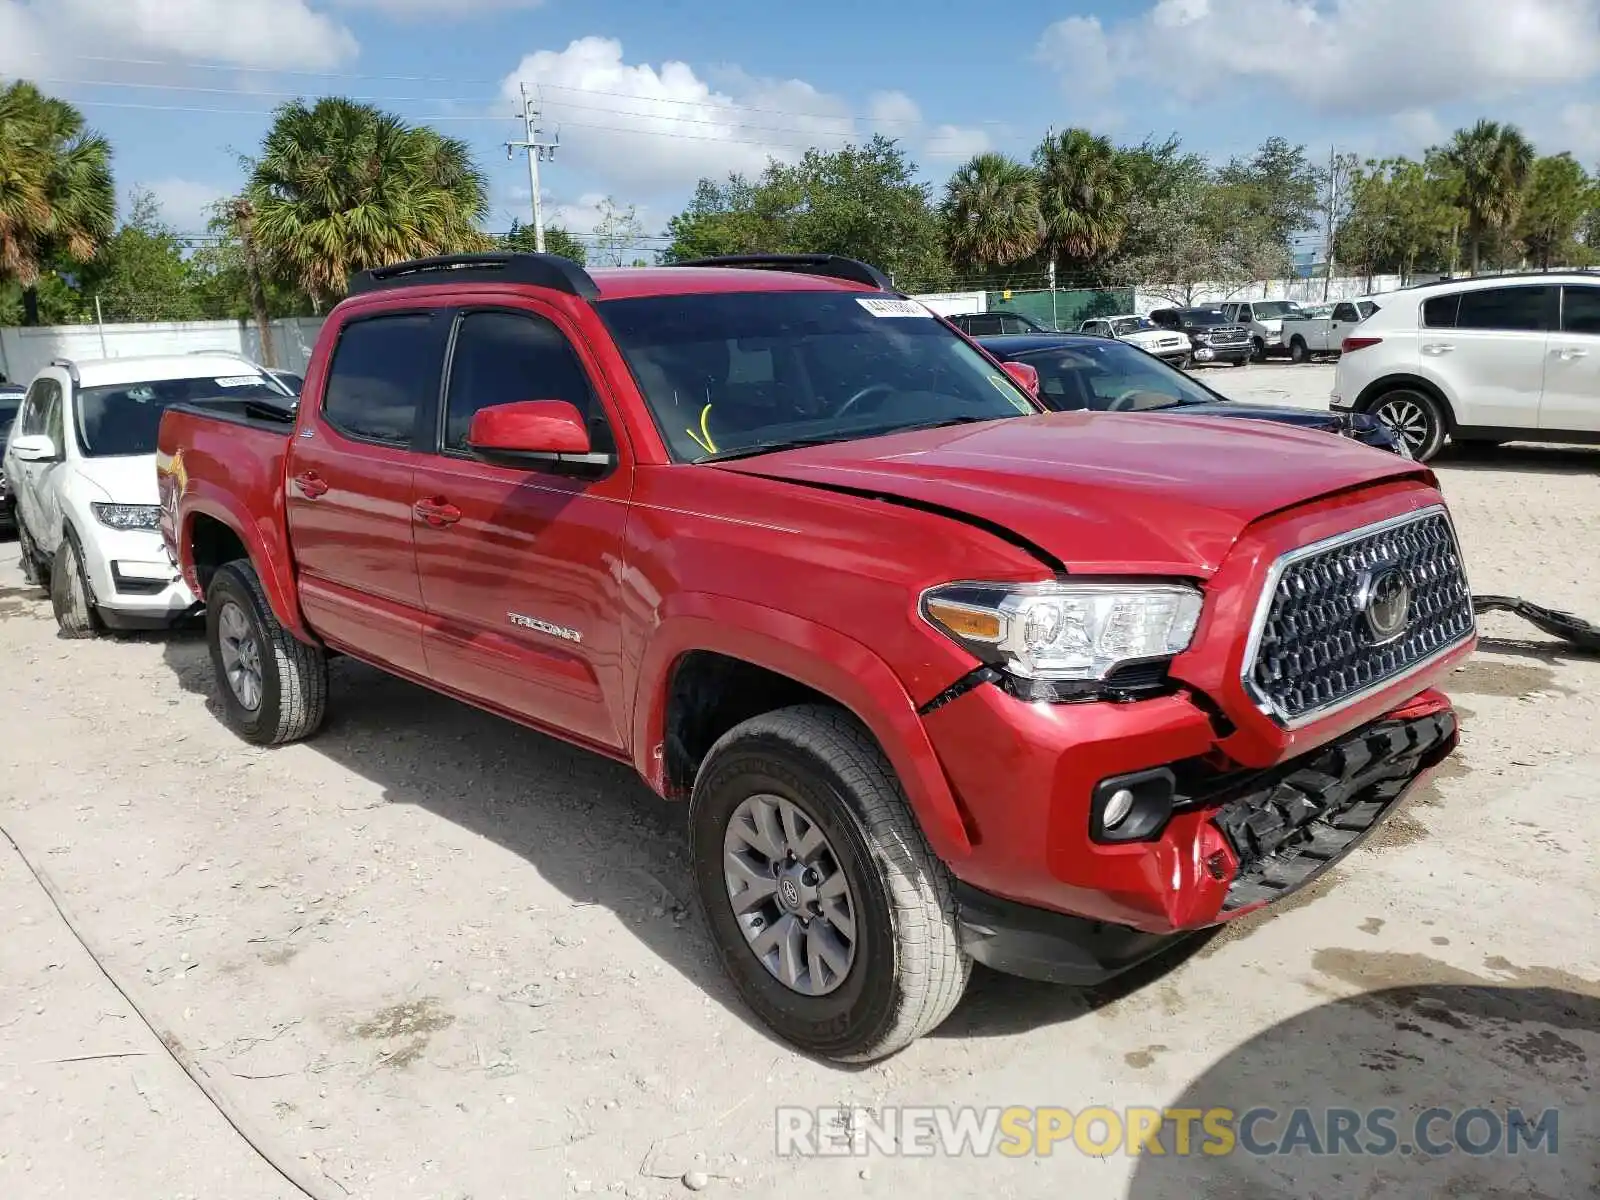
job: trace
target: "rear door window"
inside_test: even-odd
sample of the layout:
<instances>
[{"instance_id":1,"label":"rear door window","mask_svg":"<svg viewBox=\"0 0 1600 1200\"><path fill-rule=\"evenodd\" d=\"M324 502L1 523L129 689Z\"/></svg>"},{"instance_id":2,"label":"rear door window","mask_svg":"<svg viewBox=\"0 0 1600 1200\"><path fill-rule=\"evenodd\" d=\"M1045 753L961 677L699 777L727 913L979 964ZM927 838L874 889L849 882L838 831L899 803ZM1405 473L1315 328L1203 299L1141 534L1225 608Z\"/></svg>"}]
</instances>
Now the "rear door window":
<instances>
[{"instance_id":1,"label":"rear door window","mask_svg":"<svg viewBox=\"0 0 1600 1200\"><path fill-rule=\"evenodd\" d=\"M1429 328L1454 328L1460 300L1460 292L1431 297L1423 306L1423 325Z\"/></svg>"},{"instance_id":2,"label":"rear door window","mask_svg":"<svg viewBox=\"0 0 1600 1200\"><path fill-rule=\"evenodd\" d=\"M419 413L435 411L442 359L441 325L429 313L408 313L367 318L351 322L341 333L329 368L322 408L323 416L334 429L354 439L390 445L411 446L417 434Z\"/></svg>"},{"instance_id":3,"label":"rear door window","mask_svg":"<svg viewBox=\"0 0 1600 1200\"><path fill-rule=\"evenodd\" d=\"M1348 303L1340 303L1335 306L1332 315L1332 320L1339 322L1358 322L1361 318L1354 304Z\"/></svg>"},{"instance_id":4,"label":"rear door window","mask_svg":"<svg viewBox=\"0 0 1600 1200\"><path fill-rule=\"evenodd\" d=\"M1548 286L1517 286L1466 291L1460 294L1460 303L1454 327L1466 330L1518 331L1537 332L1546 330L1551 290Z\"/></svg>"}]
</instances>

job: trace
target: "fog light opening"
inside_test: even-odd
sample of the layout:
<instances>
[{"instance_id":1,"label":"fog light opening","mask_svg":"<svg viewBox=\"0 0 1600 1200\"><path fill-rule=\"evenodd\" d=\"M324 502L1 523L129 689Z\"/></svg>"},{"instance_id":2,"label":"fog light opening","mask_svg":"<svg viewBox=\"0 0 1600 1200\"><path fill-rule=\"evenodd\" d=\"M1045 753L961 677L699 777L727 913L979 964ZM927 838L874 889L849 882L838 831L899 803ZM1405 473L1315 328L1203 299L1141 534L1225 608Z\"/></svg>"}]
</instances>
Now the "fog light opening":
<instances>
[{"instance_id":1,"label":"fog light opening","mask_svg":"<svg viewBox=\"0 0 1600 1200\"><path fill-rule=\"evenodd\" d=\"M1097 842L1112 843L1144 841L1157 837L1170 819L1175 801L1176 778L1168 768L1157 768L1100 781L1092 793L1089 818L1091 838Z\"/></svg>"}]
</instances>

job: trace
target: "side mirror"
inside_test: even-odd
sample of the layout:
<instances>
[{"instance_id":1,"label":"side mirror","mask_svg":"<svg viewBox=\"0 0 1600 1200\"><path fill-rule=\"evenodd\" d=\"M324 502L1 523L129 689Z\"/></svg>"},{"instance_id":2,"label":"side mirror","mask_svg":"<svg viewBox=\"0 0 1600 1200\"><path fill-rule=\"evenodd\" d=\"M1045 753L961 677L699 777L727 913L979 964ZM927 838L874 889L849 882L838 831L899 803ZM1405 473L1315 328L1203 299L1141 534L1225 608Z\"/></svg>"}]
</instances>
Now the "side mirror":
<instances>
[{"instance_id":1,"label":"side mirror","mask_svg":"<svg viewBox=\"0 0 1600 1200\"><path fill-rule=\"evenodd\" d=\"M611 455L593 453L588 428L580 411L570 402L555 400L535 400L495 405L478 410L473 416L467 438L467 446L482 459L495 463L552 469L560 465L609 465Z\"/></svg>"},{"instance_id":2,"label":"side mirror","mask_svg":"<svg viewBox=\"0 0 1600 1200\"><path fill-rule=\"evenodd\" d=\"M1002 366L1007 375L1030 396L1037 398L1039 394L1040 384L1038 372L1032 365L1015 361L1006 361Z\"/></svg>"},{"instance_id":3,"label":"side mirror","mask_svg":"<svg viewBox=\"0 0 1600 1200\"><path fill-rule=\"evenodd\" d=\"M61 455L49 436L40 434L15 437L10 442L10 448L18 460L25 462L46 463L60 461Z\"/></svg>"}]
</instances>

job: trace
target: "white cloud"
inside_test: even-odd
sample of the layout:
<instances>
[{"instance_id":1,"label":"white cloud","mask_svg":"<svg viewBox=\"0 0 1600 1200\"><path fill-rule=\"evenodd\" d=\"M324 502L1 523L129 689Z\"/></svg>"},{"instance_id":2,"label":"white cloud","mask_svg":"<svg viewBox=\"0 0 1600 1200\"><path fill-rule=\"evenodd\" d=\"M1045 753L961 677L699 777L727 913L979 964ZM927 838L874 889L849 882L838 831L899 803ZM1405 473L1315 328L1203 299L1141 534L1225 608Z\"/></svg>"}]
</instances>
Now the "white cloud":
<instances>
[{"instance_id":1,"label":"white cloud","mask_svg":"<svg viewBox=\"0 0 1600 1200\"><path fill-rule=\"evenodd\" d=\"M542 6L545 0L454 0L446 5L441 5L440 0L332 0L336 5L344 8L370 10L401 19L413 19L421 17L438 19L445 10L452 16L481 14L532 9Z\"/></svg>"},{"instance_id":2,"label":"white cloud","mask_svg":"<svg viewBox=\"0 0 1600 1200\"><path fill-rule=\"evenodd\" d=\"M1396 149L1411 155L1419 154L1431 147L1441 144L1449 138L1451 132L1435 113L1428 109L1419 108L1406 110L1395 114L1390 120L1390 124L1400 143Z\"/></svg>"},{"instance_id":3,"label":"white cloud","mask_svg":"<svg viewBox=\"0 0 1600 1200\"><path fill-rule=\"evenodd\" d=\"M212 204L228 193L227 189L215 184L179 178L166 178L134 186L150 190L159 205L163 222L180 233L204 233Z\"/></svg>"},{"instance_id":4,"label":"white cloud","mask_svg":"<svg viewBox=\"0 0 1600 1200\"><path fill-rule=\"evenodd\" d=\"M1600 104L1590 103L1572 103L1562 110L1559 123L1565 149L1569 148L1580 161L1591 167L1600 159Z\"/></svg>"},{"instance_id":5,"label":"white cloud","mask_svg":"<svg viewBox=\"0 0 1600 1200\"><path fill-rule=\"evenodd\" d=\"M1272 0L1160 0L1141 15L1102 27L1096 19L1073 17L1048 27L1038 48L1059 72L1069 93L1084 87L1103 89L1118 79L1141 80L1190 96L1211 95L1250 82L1326 113L1389 113L1468 100L1482 100L1524 89L1579 82L1600 71L1600 0Z\"/></svg>"},{"instance_id":6,"label":"white cloud","mask_svg":"<svg viewBox=\"0 0 1600 1200\"><path fill-rule=\"evenodd\" d=\"M591 35L574 41L561 51L543 50L526 56L502 84L503 95L515 105L520 103L519 83L538 81L544 129L562 133L555 171L568 161L623 197L682 190L703 177L721 179L731 172L759 173L770 158L794 162L810 147L834 149L848 142L864 143L876 130L901 140L914 157L964 157L989 144L986 133L948 125L928 132L916 101L900 91L884 91L868 97L866 114L855 115L844 98L821 91L805 80L760 78L735 67L719 66L703 75L681 60L652 64L626 62L621 41Z\"/></svg>"},{"instance_id":7,"label":"white cloud","mask_svg":"<svg viewBox=\"0 0 1600 1200\"><path fill-rule=\"evenodd\" d=\"M977 154L993 149L995 143L986 129L945 124L932 130L923 144L922 155L926 160L947 163L964 162Z\"/></svg>"},{"instance_id":8,"label":"white cloud","mask_svg":"<svg viewBox=\"0 0 1600 1200\"><path fill-rule=\"evenodd\" d=\"M336 66L354 57L359 50L353 34L329 16L313 11L306 0L0 0L0 73L37 76L47 70L71 70L73 61L85 55L180 58L253 67L320 69ZM111 64L95 64L102 75Z\"/></svg>"}]
</instances>

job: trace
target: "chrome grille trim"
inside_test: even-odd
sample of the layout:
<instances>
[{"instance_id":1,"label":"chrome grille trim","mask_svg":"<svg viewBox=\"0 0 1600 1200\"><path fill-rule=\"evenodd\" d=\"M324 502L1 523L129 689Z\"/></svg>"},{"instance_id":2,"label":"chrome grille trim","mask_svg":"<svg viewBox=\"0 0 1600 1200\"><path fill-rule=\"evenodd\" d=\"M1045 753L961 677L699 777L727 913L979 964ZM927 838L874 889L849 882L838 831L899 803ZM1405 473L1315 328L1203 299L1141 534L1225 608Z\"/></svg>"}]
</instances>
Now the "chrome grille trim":
<instances>
[{"instance_id":1,"label":"chrome grille trim","mask_svg":"<svg viewBox=\"0 0 1600 1200\"><path fill-rule=\"evenodd\" d=\"M1294 729L1337 713L1423 669L1471 639L1476 634L1476 622L1456 531L1444 505L1433 506L1356 529L1287 552L1274 562L1264 582L1244 655L1240 682L1256 708L1284 728ZM1411 560L1405 574L1429 609L1398 644L1365 645L1368 654L1339 669L1358 676L1354 685L1304 705L1285 701L1285 688L1272 689L1256 678L1279 601L1292 598L1279 596L1280 586L1291 571L1308 560L1362 549L1360 543L1375 542L1393 552L1397 535L1423 523L1436 526L1438 533L1424 533L1422 546L1400 547ZM1323 625L1291 650L1321 658L1316 669L1326 669L1334 652L1349 655L1355 648L1353 626L1360 614L1352 609L1357 582L1351 577L1346 588L1329 594L1321 606L1351 604L1349 612L1302 612L1298 615ZM1336 562L1332 568L1343 579L1353 569L1348 562ZM1389 650L1401 655L1401 661L1386 667L1383 660Z\"/></svg>"}]
</instances>

